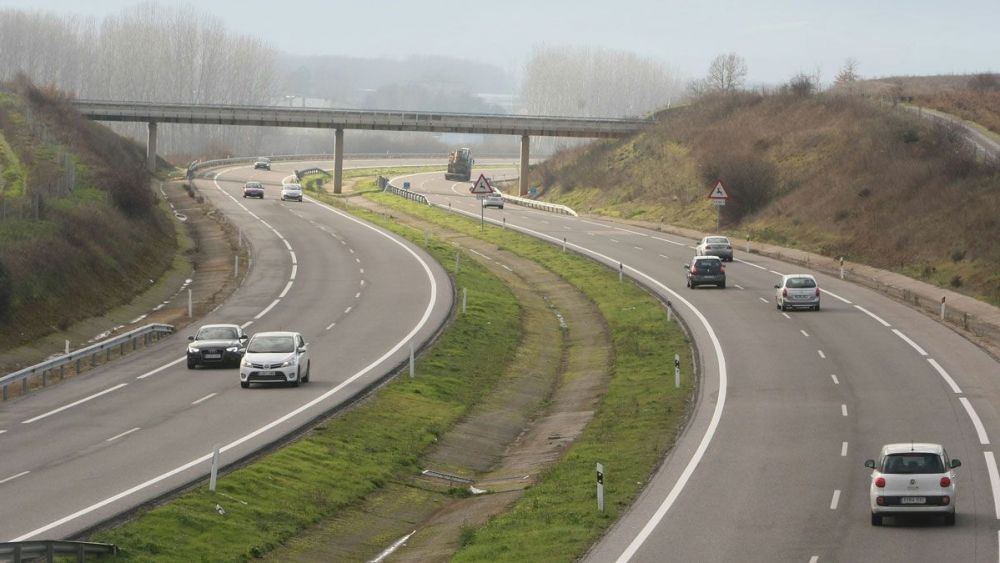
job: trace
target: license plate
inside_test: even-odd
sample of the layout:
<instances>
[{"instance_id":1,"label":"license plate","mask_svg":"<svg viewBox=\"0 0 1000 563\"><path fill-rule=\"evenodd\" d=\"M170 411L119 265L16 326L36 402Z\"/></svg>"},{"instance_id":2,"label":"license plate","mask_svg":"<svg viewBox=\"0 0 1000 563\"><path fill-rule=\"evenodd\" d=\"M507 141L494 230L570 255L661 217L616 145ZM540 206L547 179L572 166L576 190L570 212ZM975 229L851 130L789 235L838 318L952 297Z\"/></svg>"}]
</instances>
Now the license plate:
<instances>
[{"instance_id":1,"label":"license plate","mask_svg":"<svg viewBox=\"0 0 1000 563\"><path fill-rule=\"evenodd\" d=\"M205 354L204 357L206 359L217 359L221 358L221 354Z\"/></svg>"},{"instance_id":2,"label":"license plate","mask_svg":"<svg viewBox=\"0 0 1000 563\"><path fill-rule=\"evenodd\" d=\"M259 370L258 375L265 376L271 376L276 375L276 371L260 371Z\"/></svg>"},{"instance_id":3,"label":"license plate","mask_svg":"<svg viewBox=\"0 0 1000 563\"><path fill-rule=\"evenodd\" d=\"M926 504L926 497L901 497L901 504Z\"/></svg>"}]
</instances>

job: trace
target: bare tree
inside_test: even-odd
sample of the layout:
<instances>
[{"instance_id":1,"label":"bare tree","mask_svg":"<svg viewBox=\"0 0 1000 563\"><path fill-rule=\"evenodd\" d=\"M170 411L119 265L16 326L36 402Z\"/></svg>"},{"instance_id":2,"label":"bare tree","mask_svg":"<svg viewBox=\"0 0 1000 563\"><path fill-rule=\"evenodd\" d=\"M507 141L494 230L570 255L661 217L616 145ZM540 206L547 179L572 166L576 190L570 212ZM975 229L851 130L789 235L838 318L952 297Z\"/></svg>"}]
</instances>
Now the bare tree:
<instances>
[{"instance_id":1,"label":"bare tree","mask_svg":"<svg viewBox=\"0 0 1000 563\"><path fill-rule=\"evenodd\" d=\"M843 66L836 76L833 84L838 87L848 87L852 85L860 79L860 76L858 72L858 61L853 58L848 58Z\"/></svg>"},{"instance_id":2,"label":"bare tree","mask_svg":"<svg viewBox=\"0 0 1000 563\"><path fill-rule=\"evenodd\" d=\"M746 61L734 52L730 52L716 57L709 66L709 70L704 82L704 89L709 92L732 92L742 88L748 71Z\"/></svg>"},{"instance_id":3,"label":"bare tree","mask_svg":"<svg viewBox=\"0 0 1000 563\"><path fill-rule=\"evenodd\" d=\"M979 92L986 92L1000 89L1000 75L989 73L978 73L968 80L968 87L973 90Z\"/></svg>"}]
</instances>

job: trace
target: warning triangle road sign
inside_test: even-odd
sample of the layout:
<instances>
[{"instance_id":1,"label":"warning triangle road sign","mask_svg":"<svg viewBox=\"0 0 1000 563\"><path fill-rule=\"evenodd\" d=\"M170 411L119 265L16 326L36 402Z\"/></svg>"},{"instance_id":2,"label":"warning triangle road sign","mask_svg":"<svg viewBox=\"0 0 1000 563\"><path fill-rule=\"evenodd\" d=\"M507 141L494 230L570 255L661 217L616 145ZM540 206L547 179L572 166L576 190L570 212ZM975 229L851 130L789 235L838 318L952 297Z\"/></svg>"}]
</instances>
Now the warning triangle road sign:
<instances>
[{"instance_id":1,"label":"warning triangle road sign","mask_svg":"<svg viewBox=\"0 0 1000 563\"><path fill-rule=\"evenodd\" d=\"M709 199L718 200L728 200L729 196L721 180L720 180L715 187L709 196L708 195Z\"/></svg>"},{"instance_id":2,"label":"warning triangle road sign","mask_svg":"<svg viewBox=\"0 0 1000 563\"><path fill-rule=\"evenodd\" d=\"M488 194L493 193L493 189L484 174L480 174L479 178L477 180L474 185L470 188L470 192L474 194Z\"/></svg>"}]
</instances>

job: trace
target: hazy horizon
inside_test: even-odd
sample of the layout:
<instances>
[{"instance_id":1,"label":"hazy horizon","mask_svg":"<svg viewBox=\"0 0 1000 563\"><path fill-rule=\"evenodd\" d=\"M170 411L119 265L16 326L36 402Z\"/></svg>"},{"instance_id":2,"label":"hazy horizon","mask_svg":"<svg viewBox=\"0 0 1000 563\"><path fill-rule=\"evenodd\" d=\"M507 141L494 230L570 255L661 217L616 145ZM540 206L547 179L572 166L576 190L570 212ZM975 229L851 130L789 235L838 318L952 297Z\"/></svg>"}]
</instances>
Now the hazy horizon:
<instances>
[{"instance_id":1,"label":"hazy horizon","mask_svg":"<svg viewBox=\"0 0 1000 563\"><path fill-rule=\"evenodd\" d=\"M962 74L1000 70L1000 42L995 41L996 21L1000 21L1000 1L972 0L949 4L948 9L926 0L873 2L848 0L833 4L795 0L760 2L698 2L630 0L588 6L565 0L534 2L514 0L495 6L474 6L454 0L425 0L421 2L344 2L339 8L318 0L292 0L275 9L273 3L260 0L220 0L194 5L185 1L158 0L162 6L189 6L220 18L230 31L258 36L283 53L311 56L318 55L403 59L413 56L446 56L494 65L515 76L520 74L536 46L574 46L626 51L658 60L688 78L702 77L712 59L720 53L735 52L748 62L747 84L778 84L801 72L818 75L827 84L848 58L856 59L861 76ZM0 7L102 19L144 2L114 0L88 3L66 0L3 0ZM318 30L316 22L330 22Z\"/></svg>"}]
</instances>

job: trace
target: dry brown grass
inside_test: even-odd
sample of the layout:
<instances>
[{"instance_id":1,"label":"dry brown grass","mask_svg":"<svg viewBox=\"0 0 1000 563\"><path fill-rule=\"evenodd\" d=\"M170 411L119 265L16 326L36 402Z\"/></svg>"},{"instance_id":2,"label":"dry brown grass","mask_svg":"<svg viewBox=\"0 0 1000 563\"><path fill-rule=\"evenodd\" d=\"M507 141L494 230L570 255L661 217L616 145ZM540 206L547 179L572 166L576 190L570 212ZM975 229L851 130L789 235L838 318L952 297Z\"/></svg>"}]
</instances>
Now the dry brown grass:
<instances>
[{"instance_id":1,"label":"dry brown grass","mask_svg":"<svg viewBox=\"0 0 1000 563\"><path fill-rule=\"evenodd\" d=\"M991 74L958 75L895 77L864 81L866 91L890 94L912 100L914 104L946 112L976 123L996 133L1000 133L1000 75Z\"/></svg>"},{"instance_id":2,"label":"dry brown grass","mask_svg":"<svg viewBox=\"0 0 1000 563\"><path fill-rule=\"evenodd\" d=\"M586 211L670 223L706 230L714 229L714 211L705 197L717 178L722 176L737 205L725 207L723 230L742 239L749 232L754 239L800 248L891 269L950 287L957 276L958 289L1000 304L1000 188L998 169L976 162L960 137L915 115L856 96L822 95L809 97L741 95L712 99L664 114L651 130L617 143L600 143L560 155L535 169L532 180L547 186L547 196Z\"/></svg>"}]
</instances>

